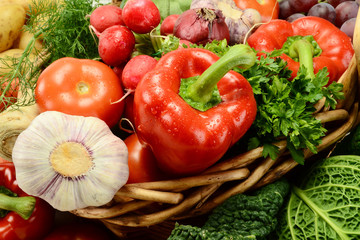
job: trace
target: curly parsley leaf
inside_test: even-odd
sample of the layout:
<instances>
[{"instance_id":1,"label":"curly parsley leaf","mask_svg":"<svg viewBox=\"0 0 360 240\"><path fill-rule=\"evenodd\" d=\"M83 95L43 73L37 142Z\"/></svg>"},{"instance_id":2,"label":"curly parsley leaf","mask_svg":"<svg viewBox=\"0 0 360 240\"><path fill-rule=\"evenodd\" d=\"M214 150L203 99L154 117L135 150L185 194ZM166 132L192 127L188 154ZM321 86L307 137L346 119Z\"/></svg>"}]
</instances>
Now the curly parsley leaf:
<instances>
[{"instance_id":1,"label":"curly parsley leaf","mask_svg":"<svg viewBox=\"0 0 360 240\"><path fill-rule=\"evenodd\" d=\"M321 139L325 134L327 130L322 126L321 122L314 117L314 104L325 97L327 106L335 107L336 103L336 99L340 99L344 96L341 92L342 88L342 84L334 83L326 87L328 80L326 69L320 70L313 79L306 77L306 68L300 67L297 77L290 81L288 80L291 73L287 68L285 62L279 58L261 57L254 66L247 70L235 69L248 79L253 88L256 101L258 105L258 111L257 116L250 130L259 141L256 145L254 139L249 146L264 145L263 156L265 157L269 156L274 160L278 153L278 148L268 146L277 139L286 137L288 144L288 148L294 160L301 164L304 164L304 157L301 149L307 148L314 153L318 152L316 146L321 143Z\"/></svg>"}]
</instances>

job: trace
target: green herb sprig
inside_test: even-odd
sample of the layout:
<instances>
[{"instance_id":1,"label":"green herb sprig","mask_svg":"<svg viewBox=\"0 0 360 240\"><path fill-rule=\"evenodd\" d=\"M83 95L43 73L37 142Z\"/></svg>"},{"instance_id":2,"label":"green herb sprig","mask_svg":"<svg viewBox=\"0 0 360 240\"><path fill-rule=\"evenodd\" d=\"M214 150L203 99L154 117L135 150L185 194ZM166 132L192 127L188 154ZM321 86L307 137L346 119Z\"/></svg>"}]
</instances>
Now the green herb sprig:
<instances>
[{"instance_id":1,"label":"green herb sprig","mask_svg":"<svg viewBox=\"0 0 360 240\"><path fill-rule=\"evenodd\" d=\"M258 111L257 116L249 132L255 136L250 137L249 148L253 148L263 145L264 149L263 153L264 157L269 156L274 159L277 155L277 148L272 143L281 138L286 138L288 148L294 160L301 164L305 163L302 149L306 148L317 154L317 145L321 144L321 139L325 134L327 130L322 126L321 122L314 117L315 105L320 99L325 98L325 106L335 108L338 99L343 99L342 84L334 82L328 86L328 72L326 68L319 71L313 79L308 77L304 67L300 67L297 77L290 81L289 80L291 72L287 68L285 62L279 58L261 57L251 69L248 70L236 69L249 81L253 88L254 93L258 106Z\"/></svg>"},{"instance_id":2,"label":"green herb sprig","mask_svg":"<svg viewBox=\"0 0 360 240\"><path fill-rule=\"evenodd\" d=\"M98 40L94 33L89 29L89 16L96 7L100 5L96 0L94 4L92 0L79 0L75 1L69 0L63 0L63 3L56 2L45 5L45 6L40 2L38 6L35 5L35 9L30 11L28 23L25 28L32 33L41 32L41 37L48 52L50 53L49 64L62 57L68 57L92 59L99 59L98 48L97 49Z\"/></svg>"}]
</instances>

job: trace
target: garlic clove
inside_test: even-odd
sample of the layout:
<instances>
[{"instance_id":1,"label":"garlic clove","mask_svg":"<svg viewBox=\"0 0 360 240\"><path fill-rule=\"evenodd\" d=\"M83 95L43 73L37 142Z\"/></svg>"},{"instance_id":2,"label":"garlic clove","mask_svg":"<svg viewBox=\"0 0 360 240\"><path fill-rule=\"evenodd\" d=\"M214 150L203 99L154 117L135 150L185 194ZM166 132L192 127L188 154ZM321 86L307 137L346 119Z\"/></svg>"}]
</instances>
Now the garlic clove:
<instances>
[{"instance_id":1,"label":"garlic clove","mask_svg":"<svg viewBox=\"0 0 360 240\"><path fill-rule=\"evenodd\" d=\"M50 111L39 114L31 123L18 137L13 148L12 156L16 171L17 182L22 190L28 194L42 198L60 211L69 211L90 206L100 206L110 202L115 194L127 181L129 174L127 159L128 155L127 147L121 139L114 135L104 121L94 117L86 117L70 115L54 111Z\"/></svg>"}]
</instances>

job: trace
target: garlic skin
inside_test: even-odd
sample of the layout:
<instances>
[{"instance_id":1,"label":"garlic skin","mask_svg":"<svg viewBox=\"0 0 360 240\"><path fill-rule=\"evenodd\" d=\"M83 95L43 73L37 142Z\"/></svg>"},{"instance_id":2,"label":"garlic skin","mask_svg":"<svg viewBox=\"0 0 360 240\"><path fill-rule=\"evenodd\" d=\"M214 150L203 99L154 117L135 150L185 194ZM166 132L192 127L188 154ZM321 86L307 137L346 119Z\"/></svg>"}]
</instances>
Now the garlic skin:
<instances>
[{"instance_id":1,"label":"garlic skin","mask_svg":"<svg viewBox=\"0 0 360 240\"><path fill-rule=\"evenodd\" d=\"M28 194L42 198L59 211L69 211L90 206L101 206L111 201L117 191L127 182L129 174L128 161L128 152L125 143L119 138L113 134L105 122L97 118L69 115L54 111L49 111L39 114L24 131L18 136L13 149L12 156L16 171L16 176L19 187Z\"/></svg>"}]
</instances>

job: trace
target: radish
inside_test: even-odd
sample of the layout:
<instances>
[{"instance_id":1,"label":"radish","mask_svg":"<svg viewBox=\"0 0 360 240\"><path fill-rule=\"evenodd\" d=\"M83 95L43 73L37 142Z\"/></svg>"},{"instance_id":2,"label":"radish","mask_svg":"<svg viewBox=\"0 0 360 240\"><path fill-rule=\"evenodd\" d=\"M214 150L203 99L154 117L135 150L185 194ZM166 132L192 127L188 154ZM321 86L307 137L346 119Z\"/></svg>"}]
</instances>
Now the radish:
<instances>
[{"instance_id":1,"label":"radish","mask_svg":"<svg viewBox=\"0 0 360 240\"><path fill-rule=\"evenodd\" d=\"M117 103L125 100L125 110L127 117L131 122L132 116L132 104L133 94L135 91L137 85L145 75L146 73L150 71L155 67L157 63L156 59L148 55L139 55L132 58L126 63L124 67L120 66L112 69L118 73L116 74L121 74L120 80L123 87L126 92L123 97L113 103ZM131 104L131 107L127 106ZM130 100L126 100L130 98Z\"/></svg>"},{"instance_id":2,"label":"radish","mask_svg":"<svg viewBox=\"0 0 360 240\"><path fill-rule=\"evenodd\" d=\"M177 19L180 15L178 14L174 14L166 17L161 24L160 29L161 36L162 35L166 35L173 34L173 31L175 23Z\"/></svg>"},{"instance_id":3,"label":"radish","mask_svg":"<svg viewBox=\"0 0 360 240\"><path fill-rule=\"evenodd\" d=\"M154 68L157 63L156 59L150 56L146 55L138 55L129 60L126 64L122 72L122 77L121 79L123 87L127 90L133 91L135 90L137 85L145 74Z\"/></svg>"},{"instance_id":4,"label":"radish","mask_svg":"<svg viewBox=\"0 0 360 240\"><path fill-rule=\"evenodd\" d=\"M130 57L134 49L135 45L135 39L134 35L127 27L120 25L115 25L108 28L103 31L99 36L99 41L98 48L99 54L103 62L111 66L118 66L127 61Z\"/></svg>"},{"instance_id":5,"label":"radish","mask_svg":"<svg viewBox=\"0 0 360 240\"><path fill-rule=\"evenodd\" d=\"M150 0L128 0L123 8L122 15L123 20L127 27L131 30L136 33L143 34L148 33L156 27L158 26L161 20L160 12L156 5Z\"/></svg>"},{"instance_id":6,"label":"radish","mask_svg":"<svg viewBox=\"0 0 360 240\"><path fill-rule=\"evenodd\" d=\"M100 33L104 31L106 29L112 26L117 25L125 25L122 18L122 10L121 8L114 5L104 5L98 7L91 13L90 18L90 25L91 25Z\"/></svg>"},{"instance_id":7,"label":"radish","mask_svg":"<svg viewBox=\"0 0 360 240\"><path fill-rule=\"evenodd\" d=\"M113 67L113 70L120 80L120 82L122 78L122 74L125 64L127 63L123 63L123 64Z\"/></svg>"}]
</instances>

